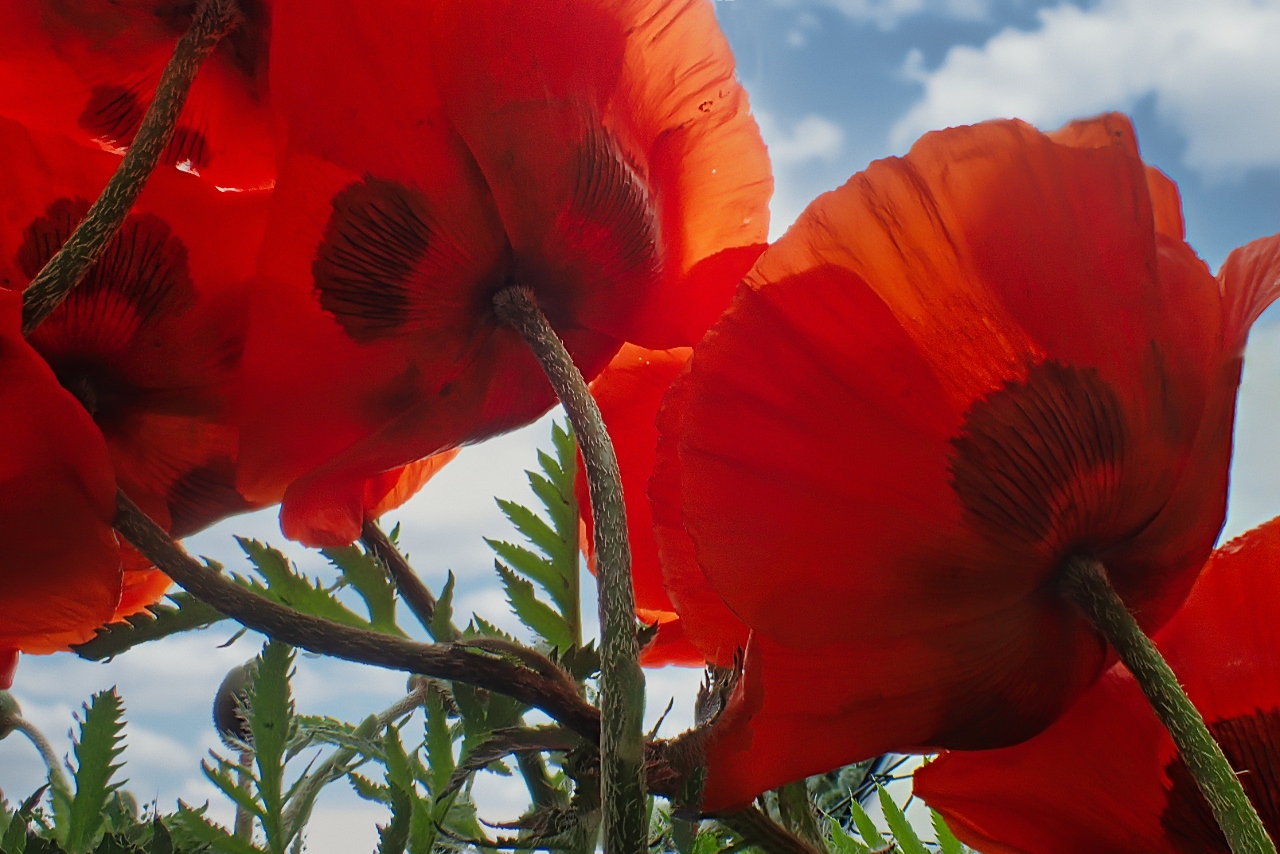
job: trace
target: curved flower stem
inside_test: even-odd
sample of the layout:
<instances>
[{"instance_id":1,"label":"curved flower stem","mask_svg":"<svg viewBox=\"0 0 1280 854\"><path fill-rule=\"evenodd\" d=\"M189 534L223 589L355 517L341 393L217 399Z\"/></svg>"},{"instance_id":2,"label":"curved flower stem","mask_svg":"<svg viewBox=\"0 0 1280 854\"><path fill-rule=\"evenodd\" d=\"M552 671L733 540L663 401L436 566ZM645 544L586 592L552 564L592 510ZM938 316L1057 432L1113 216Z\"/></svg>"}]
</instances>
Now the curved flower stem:
<instances>
[{"instance_id":1,"label":"curved flower stem","mask_svg":"<svg viewBox=\"0 0 1280 854\"><path fill-rule=\"evenodd\" d=\"M579 696L574 680L547 658L530 649L519 649L518 664L507 649L487 650L478 645L448 643L426 644L347 626L294 611L239 586L214 569L195 560L120 491L115 529L154 565L197 598L246 626L283 642L316 653L400 671L467 683L504 694L542 711L593 743L600 737L600 712Z\"/></svg>"},{"instance_id":2,"label":"curved flower stem","mask_svg":"<svg viewBox=\"0 0 1280 854\"><path fill-rule=\"evenodd\" d=\"M430 632L437 603L436 599L410 565L403 555L374 521L365 521L362 530L361 541L369 551L382 561L402 598L423 627Z\"/></svg>"},{"instance_id":3,"label":"curved flower stem","mask_svg":"<svg viewBox=\"0 0 1280 854\"><path fill-rule=\"evenodd\" d=\"M162 75L151 104L117 170L81 222L59 251L51 258L24 291L23 334L28 335L49 315L82 280L120 228L172 136L196 73L222 37L238 23L239 13L235 0L201 0L189 29L180 39Z\"/></svg>"},{"instance_id":4,"label":"curved flower stem","mask_svg":"<svg viewBox=\"0 0 1280 854\"><path fill-rule=\"evenodd\" d=\"M1068 560L1064 568L1064 582L1067 593L1084 611L1094 626L1108 641L1135 679L1174 741L1184 762L1212 810L1234 854L1275 854L1276 849L1229 763L1159 651L1141 630L1110 583L1105 567L1096 559L1078 557Z\"/></svg>"},{"instance_id":5,"label":"curved flower stem","mask_svg":"<svg viewBox=\"0 0 1280 854\"><path fill-rule=\"evenodd\" d=\"M47 768L50 785L53 791L62 795L70 802L72 795L72 789L58 758L50 743L41 731L32 723L21 717L13 717L6 722L14 730L20 732L30 740L40 754L43 761Z\"/></svg>"},{"instance_id":6,"label":"curved flower stem","mask_svg":"<svg viewBox=\"0 0 1280 854\"><path fill-rule=\"evenodd\" d=\"M606 854L637 854L648 851L642 720L644 704L644 675L640 667L628 536L617 459L598 409L579 370L527 288L511 286L494 296L495 311L502 321L520 333L541 364L575 428L584 462L594 518L601 635L601 668L600 683L602 730L600 743L604 844Z\"/></svg>"}]
</instances>

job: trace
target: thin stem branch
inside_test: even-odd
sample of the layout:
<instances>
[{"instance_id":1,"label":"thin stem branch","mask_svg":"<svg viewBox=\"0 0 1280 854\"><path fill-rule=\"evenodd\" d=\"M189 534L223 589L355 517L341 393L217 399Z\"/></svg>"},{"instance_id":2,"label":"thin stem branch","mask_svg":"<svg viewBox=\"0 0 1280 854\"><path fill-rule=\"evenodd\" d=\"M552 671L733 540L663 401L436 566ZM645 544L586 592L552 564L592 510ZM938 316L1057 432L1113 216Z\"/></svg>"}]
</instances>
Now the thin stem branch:
<instances>
[{"instance_id":1,"label":"thin stem branch","mask_svg":"<svg viewBox=\"0 0 1280 854\"><path fill-rule=\"evenodd\" d=\"M599 411L573 359L526 287L510 287L493 297L497 317L521 335L543 368L566 411L577 436L585 466L594 519L601 634L601 669L600 682L602 731L600 740L604 849L609 854L640 854L647 851L648 822L645 807L643 716L644 678L639 662L635 606L631 575L629 542L617 459Z\"/></svg>"},{"instance_id":2,"label":"thin stem branch","mask_svg":"<svg viewBox=\"0 0 1280 854\"><path fill-rule=\"evenodd\" d=\"M24 291L23 334L28 335L49 315L82 280L120 228L172 136L193 81L202 63L212 52L222 37L238 23L239 15L235 0L201 0L189 29L180 39L156 89L155 95L119 167L85 217L62 247L46 264Z\"/></svg>"},{"instance_id":3,"label":"thin stem branch","mask_svg":"<svg viewBox=\"0 0 1280 854\"><path fill-rule=\"evenodd\" d=\"M540 710L593 743L600 737L600 712L578 695L576 683L552 662L532 650L524 650L521 664L506 655L468 644L441 643L425 644L340 624L294 611L239 586L214 569L197 561L119 491L116 530L154 565L197 598L246 626L283 642L319 654L432 677L462 682L499 692ZM537 669L532 669L524 662L537 660Z\"/></svg>"},{"instance_id":4,"label":"thin stem branch","mask_svg":"<svg viewBox=\"0 0 1280 854\"><path fill-rule=\"evenodd\" d=\"M366 549L378 557L386 568L402 598L423 627L430 632L437 602L435 598L399 550L375 522L370 520L363 523L361 541Z\"/></svg>"},{"instance_id":5,"label":"thin stem branch","mask_svg":"<svg viewBox=\"0 0 1280 854\"><path fill-rule=\"evenodd\" d=\"M234 819L233 834L237 838L246 842L251 842L253 834L253 813L237 802ZM253 751L247 750L242 750L238 758L237 783L238 788L246 793L250 792L252 770L254 759Z\"/></svg>"},{"instance_id":6,"label":"thin stem branch","mask_svg":"<svg viewBox=\"0 0 1280 854\"><path fill-rule=\"evenodd\" d=\"M14 717L7 722L14 730L22 733L30 740L37 750L47 768L51 788L56 792L60 792L70 800L72 789L56 753L53 749L51 744L42 732L34 724L22 717Z\"/></svg>"},{"instance_id":7,"label":"thin stem branch","mask_svg":"<svg viewBox=\"0 0 1280 854\"><path fill-rule=\"evenodd\" d=\"M766 854L825 854L822 850L814 847L804 840L794 835L776 823L756 807L752 807L732 813L714 815L715 820L728 827L746 843Z\"/></svg>"},{"instance_id":8,"label":"thin stem branch","mask_svg":"<svg viewBox=\"0 0 1280 854\"><path fill-rule=\"evenodd\" d=\"M282 822L287 834L286 839L292 839L301 832L309 817L316 798L321 788L351 770L348 766L357 757L357 751L351 747L340 747L331 754L301 781L284 814ZM367 739L379 733L390 724L411 713L424 703L430 687L424 682L394 704L376 716L370 716L357 727L353 734L356 738Z\"/></svg>"},{"instance_id":9,"label":"thin stem branch","mask_svg":"<svg viewBox=\"0 0 1280 854\"><path fill-rule=\"evenodd\" d=\"M1158 716L1170 733L1188 770L1194 778L1215 816L1234 854L1275 854L1276 848L1229 763L1180 685L1175 675L1155 646L1142 631L1110 583L1105 566L1093 558L1077 557L1068 560L1064 568L1063 582L1068 596L1079 605L1099 633L1103 635L1133 676Z\"/></svg>"}]
</instances>

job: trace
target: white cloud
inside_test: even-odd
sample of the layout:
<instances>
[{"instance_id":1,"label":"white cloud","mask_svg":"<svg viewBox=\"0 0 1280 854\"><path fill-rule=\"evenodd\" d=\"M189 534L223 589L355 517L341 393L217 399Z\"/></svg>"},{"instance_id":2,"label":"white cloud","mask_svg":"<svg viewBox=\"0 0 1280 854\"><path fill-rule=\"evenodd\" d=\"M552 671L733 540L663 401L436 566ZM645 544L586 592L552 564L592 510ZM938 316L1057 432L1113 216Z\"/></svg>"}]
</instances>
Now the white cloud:
<instances>
[{"instance_id":1,"label":"white cloud","mask_svg":"<svg viewBox=\"0 0 1280 854\"><path fill-rule=\"evenodd\" d=\"M815 160L832 160L841 153L844 143L844 132L841 127L825 117L814 114L806 115L789 128L784 127L771 113L758 112L756 117L775 168L793 165Z\"/></svg>"},{"instance_id":2,"label":"white cloud","mask_svg":"<svg viewBox=\"0 0 1280 854\"><path fill-rule=\"evenodd\" d=\"M1039 12L1039 28L1031 32L1007 28L981 47L953 46L937 70L924 70L918 52L908 57L905 72L925 85L924 95L893 128L890 141L901 150L923 131L997 117L1019 117L1045 128L1110 109L1130 109L1145 97L1154 97L1157 113L1186 137L1185 164L1208 175L1231 175L1251 167L1280 166L1280 51L1280 2L1273 0L1104 0L1086 11L1070 3Z\"/></svg>"},{"instance_id":3,"label":"white cloud","mask_svg":"<svg viewBox=\"0 0 1280 854\"><path fill-rule=\"evenodd\" d=\"M835 9L854 21L873 23L883 30L892 30L905 18L925 13L931 13L960 20L978 20L987 17L990 12L990 0L814 0L818 4ZM799 5L797 0L775 0L776 5L789 6Z\"/></svg>"}]
</instances>

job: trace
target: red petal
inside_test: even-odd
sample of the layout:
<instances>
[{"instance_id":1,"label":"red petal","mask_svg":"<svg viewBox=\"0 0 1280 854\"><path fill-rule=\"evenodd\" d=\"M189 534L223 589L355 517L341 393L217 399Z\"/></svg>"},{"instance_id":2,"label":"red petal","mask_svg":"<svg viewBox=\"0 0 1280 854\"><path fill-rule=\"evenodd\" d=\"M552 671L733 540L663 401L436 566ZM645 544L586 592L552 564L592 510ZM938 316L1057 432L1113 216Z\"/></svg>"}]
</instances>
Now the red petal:
<instances>
[{"instance_id":1,"label":"red petal","mask_svg":"<svg viewBox=\"0 0 1280 854\"><path fill-rule=\"evenodd\" d=\"M679 492L652 487L659 533L693 545L662 552L672 597L691 637L696 621L677 596L672 574L693 579L698 568L718 596L753 632L764 706L750 724L750 747L709 768L716 805L739 803L766 788L878 753L940 746L989 747L1018 742L1045 727L1097 677L1104 647L1059 593L1054 579L1064 557L1084 549L1105 561L1122 594L1148 629L1167 619L1194 579L1220 526L1237 364L1222 339L1223 301L1203 262L1158 227L1127 122L1112 116L1060 145L1019 122L996 122L927 135L904 158L879 162L809 207L789 233L763 255L728 313L693 352L683 421L662 432L679 445L659 452L658 472L671 465ZM1109 122L1119 144L1094 139Z\"/></svg>"},{"instance_id":2,"label":"red petal","mask_svg":"<svg viewBox=\"0 0 1280 854\"><path fill-rule=\"evenodd\" d=\"M25 125L117 151L130 145L177 41L190 23L190 9L176 10L174 4L157 1L126 6L73 0L69 2L36 1L6 5L0 18L0 114L21 120ZM271 16L269 0L240 2L241 24L219 44L193 83L171 143L161 161L198 172L214 186L241 188L269 187L274 177L274 144L267 92L267 51Z\"/></svg>"},{"instance_id":3,"label":"red petal","mask_svg":"<svg viewBox=\"0 0 1280 854\"><path fill-rule=\"evenodd\" d=\"M122 488L160 523L168 525L173 514L176 536L186 535L228 514L251 508L234 490L234 464L238 440L230 407L247 318L247 284L265 225L268 196L262 193L220 193L193 176L162 170L151 177L122 229L84 281L32 335L31 342L68 387L74 387L91 408L108 441ZM32 134L10 121L0 122L0 177L8 191L0 202L0 277L13 288L24 287L65 240L118 165L117 157L72 144L67 139Z\"/></svg>"},{"instance_id":4,"label":"red petal","mask_svg":"<svg viewBox=\"0 0 1280 854\"><path fill-rule=\"evenodd\" d=\"M1065 854L1082 850L1109 852L1189 850L1188 840L1171 836L1171 826L1196 825L1202 816L1183 815L1188 807L1207 813L1207 804L1170 800L1169 764L1176 759L1173 743L1128 672L1118 664L1052 727L1021 746L979 753L951 752L916 773L916 792L945 815L962 840L983 850L1015 850L1031 854ZM1185 603L1154 639L1210 727L1280 707L1280 625L1273 610L1280 597L1280 518L1257 528L1215 552ZM1269 743L1228 745L1269 763L1241 779L1272 829L1280 819L1275 808L1280 799L1268 767L1275 748Z\"/></svg>"},{"instance_id":5,"label":"red petal","mask_svg":"<svg viewBox=\"0 0 1280 854\"><path fill-rule=\"evenodd\" d=\"M0 650L0 690L7 690L12 687L13 681L18 663L20 653L16 650Z\"/></svg>"},{"instance_id":6,"label":"red petal","mask_svg":"<svg viewBox=\"0 0 1280 854\"><path fill-rule=\"evenodd\" d=\"M6 437L0 460L0 544L0 649L37 653L51 652L88 639L114 613L121 592L121 561L111 523L115 515L115 484L105 442L83 408L60 386L44 361L23 341L20 331L21 297L17 292L0 289L0 388L5 399L0 407L0 433Z\"/></svg>"}]
</instances>

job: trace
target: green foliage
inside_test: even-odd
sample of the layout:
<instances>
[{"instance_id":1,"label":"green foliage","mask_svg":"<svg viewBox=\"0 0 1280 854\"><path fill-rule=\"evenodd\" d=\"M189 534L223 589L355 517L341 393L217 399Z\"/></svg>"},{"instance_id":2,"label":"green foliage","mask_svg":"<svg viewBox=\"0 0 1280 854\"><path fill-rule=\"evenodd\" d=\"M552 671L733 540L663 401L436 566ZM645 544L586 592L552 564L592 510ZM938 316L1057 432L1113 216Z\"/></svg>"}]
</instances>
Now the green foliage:
<instances>
[{"instance_id":1,"label":"green foliage","mask_svg":"<svg viewBox=\"0 0 1280 854\"><path fill-rule=\"evenodd\" d=\"M123 708L119 695L112 689L94 695L86 706L73 749L77 764L73 777L75 793L69 806L65 835L59 834L59 839L70 854L82 854L89 851L102 829L108 799L120 784L112 781L115 773L123 765L115 763L123 748Z\"/></svg>"},{"instance_id":2,"label":"green foliage","mask_svg":"<svg viewBox=\"0 0 1280 854\"><path fill-rule=\"evenodd\" d=\"M347 547L322 550L322 554L340 573L340 586L349 587L357 593L363 601L368 612L370 625L373 629L387 633L405 636L396 621L396 591L395 586L376 557L352 545Z\"/></svg>"},{"instance_id":3,"label":"green foliage","mask_svg":"<svg viewBox=\"0 0 1280 854\"><path fill-rule=\"evenodd\" d=\"M582 645L578 548L579 540L579 515L575 491L577 468L576 444L571 431L557 424L551 429L555 456L539 451L540 472L526 471L530 486L542 506L543 515L512 501L497 499L498 507L526 541L525 545L490 539L485 540L497 555L495 566L512 609L518 619L534 633L544 646L564 652ZM549 603L539 598L535 584L549 599Z\"/></svg>"},{"instance_id":4,"label":"green foliage","mask_svg":"<svg viewBox=\"0 0 1280 854\"><path fill-rule=\"evenodd\" d=\"M965 854L966 848L956 837L947 824L944 818L938 812L931 810L931 822L941 854Z\"/></svg>"},{"instance_id":5,"label":"green foliage","mask_svg":"<svg viewBox=\"0 0 1280 854\"><path fill-rule=\"evenodd\" d=\"M345 576L334 588L327 588L318 580L313 580L298 572L283 553L256 540L245 538L236 539L263 581L235 576L236 581L258 594L308 615L319 617L345 625L368 630L383 631L374 621L375 608L381 608L381 604L369 606L370 618L361 617L349 608L334 595L334 589L348 584L359 593L362 588ZM397 629L393 633L404 634Z\"/></svg>"},{"instance_id":6,"label":"green foliage","mask_svg":"<svg viewBox=\"0 0 1280 854\"><path fill-rule=\"evenodd\" d=\"M124 620L101 628L93 639L72 648L78 655L88 660L99 661L108 659L140 644L183 632L207 627L225 619L218 611L183 591L169 594L168 601L151 605L145 610Z\"/></svg>"},{"instance_id":7,"label":"green foliage","mask_svg":"<svg viewBox=\"0 0 1280 854\"><path fill-rule=\"evenodd\" d=\"M886 820L893 837L904 854L929 854L903 812L889 794L885 788L879 787L878 792L879 801Z\"/></svg>"}]
</instances>

